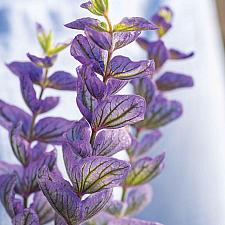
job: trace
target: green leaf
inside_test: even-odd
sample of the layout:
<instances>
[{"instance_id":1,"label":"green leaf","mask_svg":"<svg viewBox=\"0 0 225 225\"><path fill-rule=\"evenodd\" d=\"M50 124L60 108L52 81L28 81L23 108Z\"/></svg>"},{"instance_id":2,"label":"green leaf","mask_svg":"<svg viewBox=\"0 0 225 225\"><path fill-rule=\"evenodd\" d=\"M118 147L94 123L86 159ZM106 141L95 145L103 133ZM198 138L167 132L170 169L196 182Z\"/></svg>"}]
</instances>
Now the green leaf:
<instances>
[{"instance_id":1,"label":"green leaf","mask_svg":"<svg viewBox=\"0 0 225 225\"><path fill-rule=\"evenodd\" d=\"M53 41L53 33L50 31L47 36L45 42L45 52L48 53L49 49L51 49Z\"/></svg>"},{"instance_id":2,"label":"green leaf","mask_svg":"<svg viewBox=\"0 0 225 225\"><path fill-rule=\"evenodd\" d=\"M58 53L66 48L71 44L71 39L70 41L62 43L59 43L55 45L55 47L50 48L48 51L48 55L53 55Z\"/></svg>"}]
</instances>

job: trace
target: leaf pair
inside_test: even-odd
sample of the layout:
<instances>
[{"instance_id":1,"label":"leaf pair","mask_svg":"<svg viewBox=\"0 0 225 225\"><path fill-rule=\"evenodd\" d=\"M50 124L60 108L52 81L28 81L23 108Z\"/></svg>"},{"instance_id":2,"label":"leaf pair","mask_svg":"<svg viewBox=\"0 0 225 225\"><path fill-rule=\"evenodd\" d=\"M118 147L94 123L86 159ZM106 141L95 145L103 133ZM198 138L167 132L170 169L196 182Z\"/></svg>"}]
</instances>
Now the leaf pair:
<instances>
[{"instance_id":1,"label":"leaf pair","mask_svg":"<svg viewBox=\"0 0 225 225\"><path fill-rule=\"evenodd\" d=\"M37 35L38 40L43 50L46 55L51 56L56 54L63 50L70 45L71 42L70 41L62 43L58 43L54 45L53 42L53 35L51 31L47 32L46 32L42 26L42 25L37 23L36 27Z\"/></svg>"},{"instance_id":2,"label":"leaf pair","mask_svg":"<svg viewBox=\"0 0 225 225\"><path fill-rule=\"evenodd\" d=\"M126 129L127 128L121 128L113 130L109 129L100 131L97 135L92 146L90 144L90 128L88 124L83 120L75 123L73 127L65 133L66 141L70 146L72 150L76 155L81 157L100 156L108 156L108 157L112 156L118 152L129 148L131 144L131 139ZM64 145L64 149L68 147L67 145Z\"/></svg>"},{"instance_id":3,"label":"leaf pair","mask_svg":"<svg viewBox=\"0 0 225 225\"><path fill-rule=\"evenodd\" d=\"M147 50L148 56L148 58L154 60L156 69L158 70L159 69L164 65L166 61L170 59L175 60L180 60L192 57L195 54L192 52L187 54L177 50L173 49L169 49L167 48L162 40L159 40L151 42L144 38L139 38L138 37L137 42L144 50Z\"/></svg>"},{"instance_id":4,"label":"leaf pair","mask_svg":"<svg viewBox=\"0 0 225 225\"><path fill-rule=\"evenodd\" d=\"M37 99L35 90L33 86L33 84L31 80L28 76L24 75L20 77L20 85L22 94L25 102L31 111L35 114L39 114L47 112L55 107L56 107L59 102L59 98L57 97L48 97L43 100Z\"/></svg>"},{"instance_id":5,"label":"leaf pair","mask_svg":"<svg viewBox=\"0 0 225 225\"><path fill-rule=\"evenodd\" d=\"M58 117L49 117L42 119L38 121L34 128L34 131L32 137L30 137L31 117L31 116L22 110L15 106L11 105L8 104L0 100L0 125L4 127L9 131L10 131L21 124L20 135L24 136L25 138L29 140L30 139L53 144L61 144L63 140L63 133L64 133L70 128L73 123L74 122ZM18 137L18 132L16 132Z\"/></svg>"},{"instance_id":6,"label":"leaf pair","mask_svg":"<svg viewBox=\"0 0 225 225\"><path fill-rule=\"evenodd\" d=\"M7 66L10 70L10 71L20 78L24 76L29 77L33 83L37 84L38 85L43 86L44 79L43 74L43 69L30 62L13 62L9 64L7 64ZM75 91L76 89L77 84L77 79L69 73L62 71L58 71L54 73L46 80L45 84L44 84L46 88L52 88L58 90L68 90Z\"/></svg>"},{"instance_id":7,"label":"leaf pair","mask_svg":"<svg viewBox=\"0 0 225 225\"><path fill-rule=\"evenodd\" d=\"M100 42L98 38L94 44L93 39L89 39L81 34L76 36L72 43L71 48L71 55L83 64L92 64L94 71L102 75L103 76L107 76L107 79L112 78L123 80L128 80L152 75L154 71L154 62L150 60L141 61L137 62L132 62L129 58L122 56L117 56L112 59L107 66L107 71L105 71L107 57L106 53L103 49L98 46ZM106 47L108 42L102 36L102 41L101 47ZM122 46L124 44L120 44L117 42L118 46ZM91 35L90 29L88 34ZM97 37L95 33L93 37ZM100 32L99 35L103 35ZM98 43L98 45L95 44Z\"/></svg>"},{"instance_id":8,"label":"leaf pair","mask_svg":"<svg viewBox=\"0 0 225 225\"><path fill-rule=\"evenodd\" d=\"M25 112L21 109L15 106L8 104L5 102L1 100L0 101L0 125L7 129L9 131L14 127L18 125L20 121L22 123L22 127L21 127L23 135L28 136L29 131L31 124L31 116Z\"/></svg>"},{"instance_id":9,"label":"leaf pair","mask_svg":"<svg viewBox=\"0 0 225 225\"><path fill-rule=\"evenodd\" d=\"M105 208L111 197L112 192L110 189L101 191L95 194L91 195L84 200L81 200L78 196L73 190L69 183L51 173L50 174L48 170L44 170L42 174L40 174L39 182L41 189L51 205L56 211L60 215L64 218L67 224L74 225L79 224L89 219Z\"/></svg>"}]
</instances>

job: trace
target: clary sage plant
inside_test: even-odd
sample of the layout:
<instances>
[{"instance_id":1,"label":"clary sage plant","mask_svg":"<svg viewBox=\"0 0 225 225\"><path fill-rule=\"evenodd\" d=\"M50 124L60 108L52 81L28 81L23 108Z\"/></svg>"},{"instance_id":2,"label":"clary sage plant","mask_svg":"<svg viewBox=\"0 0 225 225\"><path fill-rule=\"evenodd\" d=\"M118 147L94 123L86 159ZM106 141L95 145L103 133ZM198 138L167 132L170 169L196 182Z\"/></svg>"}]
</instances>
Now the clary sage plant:
<instances>
[{"instance_id":1,"label":"clary sage plant","mask_svg":"<svg viewBox=\"0 0 225 225\"><path fill-rule=\"evenodd\" d=\"M165 153L153 158L148 156L148 152L154 144L161 136L161 132L157 129L182 116L182 107L179 102L168 100L163 93L177 88L193 86L192 78L183 74L167 72L159 76L160 70L165 62L170 59L185 59L194 54L186 54L174 49L170 49L165 46L162 38L171 27L172 11L166 7L161 8L158 13L152 17L151 21L139 17L123 18L120 23L113 25L110 20L108 12L109 8L108 0L93 0L80 5L105 21L88 17L76 20L65 25L68 28L80 30L84 33L77 35L72 42L53 44L52 32L46 32L40 24L37 25L37 36L45 57L39 57L32 54L27 54L29 61L23 62L16 61L6 65L19 79L23 98L30 111L26 112L16 106L0 101L0 124L8 130L12 151L20 164L12 164L0 161L0 197L2 204L15 225L42 225L54 221L56 225L159 225L159 223L135 219L132 217L150 203L152 193L148 183L160 173L164 167ZM64 118L56 117L39 117L44 113L49 111L58 105L59 97L44 97L48 88L65 91L76 91L76 104L83 116L79 121L70 121ZM70 46L71 55L82 64L77 69L76 77L65 71L49 72L57 59L57 54L68 46ZM137 40L139 45L147 51L149 59L135 62L128 57L116 54L117 50L126 46ZM63 177L56 162L56 145L62 146L63 156L69 180ZM139 37L142 31L148 31L157 34L157 40L151 41ZM118 92L125 87L129 82L132 86L134 94L130 95L122 95ZM115 199L112 193L114 187L120 187L122 191L121 198ZM114 155L121 151L126 152L128 160L120 160ZM40 87L39 93L34 88L35 84Z\"/></svg>"}]
</instances>

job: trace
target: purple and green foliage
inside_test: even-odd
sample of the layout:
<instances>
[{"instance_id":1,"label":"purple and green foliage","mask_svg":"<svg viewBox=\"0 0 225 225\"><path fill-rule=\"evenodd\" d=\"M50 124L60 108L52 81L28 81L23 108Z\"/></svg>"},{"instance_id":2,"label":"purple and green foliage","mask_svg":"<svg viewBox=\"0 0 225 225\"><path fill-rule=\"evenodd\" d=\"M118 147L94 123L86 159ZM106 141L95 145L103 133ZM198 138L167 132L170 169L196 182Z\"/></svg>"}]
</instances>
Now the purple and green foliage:
<instances>
[{"instance_id":1,"label":"purple and green foliage","mask_svg":"<svg viewBox=\"0 0 225 225\"><path fill-rule=\"evenodd\" d=\"M37 23L37 37L43 52L43 57L27 54L29 61L25 62L18 61L7 64L9 70L19 78L22 96L30 112L26 112L19 108L0 100L0 125L8 130L12 151L19 162L18 165L0 161L0 199L14 225L42 225L54 221L56 225L150 225L161 225L158 223L131 218L146 207L152 199L152 191L148 183L163 171L164 166L165 152L153 158L147 155L149 151L162 135L159 129L181 116L182 112L181 103L173 100L169 100L164 96L166 91L193 86L193 81L191 77L180 73L166 72L155 79L156 75L167 60L184 59L190 57L194 53L186 54L174 49L167 48L161 39L172 26L171 22L173 14L168 7L161 8L158 13L153 16L151 21L140 17L124 18L116 25L112 24L108 15L109 7L108 0L92 0L80 5L96 16L102 16L98 19L88 17L76 20L65 25L68 28L84 31L69 42L54 44L52 32L46 32L41 25ZM51 96L43 98L43 94L48 88L76 92L76 98L77 106L83 116L79 121L70 121L64 118L56 117L38 117L57 106L60 98ZM77 68L77 78L65 71L57 71L50 75L50 70L55 63L59 52L71 44L69 53L82 64ZM118 55L114 56L115 51L130 44L136 40L139 45L148 52L148 60L134 61L126 56ZM56 145L62 146L63 156L65 166L69 180L63 177L56 162ZM139 37L142 31L154 31L158 36L158 40L150 41ZM128 95L117 94L130 82L133 87L134 94ZM120 187L122 191L121 199L116 201L113 197L113 187ZM122 151L128 156L129 160L119 160L116 154ZM39 95L33 86L38 85L40 89ZM106 20L101 21L101 17Z\"/></svg>"}]
</instances>

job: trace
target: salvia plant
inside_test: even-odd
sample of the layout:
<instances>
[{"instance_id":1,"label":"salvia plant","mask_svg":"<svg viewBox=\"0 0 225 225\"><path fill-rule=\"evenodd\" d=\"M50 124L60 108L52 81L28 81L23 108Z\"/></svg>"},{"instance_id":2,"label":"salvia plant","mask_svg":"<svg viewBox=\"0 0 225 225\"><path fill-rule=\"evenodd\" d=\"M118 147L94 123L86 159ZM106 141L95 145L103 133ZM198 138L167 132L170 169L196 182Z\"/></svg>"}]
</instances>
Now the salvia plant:
<instances>
[{"instance_id":1,"label":"salvia plant","mask_svg":"<svg viewBox=\"0 0 225 225\"><path fill-rule=\"evenodd\" d=\"M191 57L194 54L186 54L174 49L167 48L162 38L171 27L173 13L169 8L163 7L153 16L151 21L139 17L125 18L115 25L111 23L108 12L109 8L108 0L92 0L81 5L81 7L87 9L94 15L105 18L105 22L90 17L79 19L65 25L66 27L83 31L85 34L78 34L72 42L54 44L52 33L45 30L41 25L37 23L37 36L43 52L42 57L31 54L27 54L29 61L25 62L16 61L6 65L19 78L22 96L30 111L29 113L13 105L0 100L0 124L8 130L12 151L20 164L12 164L0 161L0 197L2 204L15 225L40 225L55 221L55 225L76 225L80 224L91 225L160 225L157 223L131 218L149 204L152 194L148 183L161 172L164 166L165 153L152 158L148 156L148 152L161 136L161 132L157 129L182 116L182 107L179 102L168 100L164 92L183 87L191 87L193 82L191 77L179 73L167 72L159 76L160 70L166 61ZM44 97L48 88L77 92L76 103L83 116L79 121L71 121L58 117L39 117L44 113L49 111L58 105L59 97ZM82 64L77 69L77 78L65 71L59 71L49 74L57 58L58 53L71 44L70 51L72 56ZM117 49L122 48L135 41L148 52L148 60L134 61L127 57L115 54ZM56 145L62 146L63 156L69 180L64 179L56 163ZM155 33L158 38L151 41L139 37L141 31L149 30ZM129 83L133 86L133 95L121 95L117 93ZM114 187L120 187L122 191L121 198L112 198L112 191ZM114 155L125 149L128 160L120 160ZM41 87L38 95L37 90L35 86Z\"/></svg>"}]
</instances>

